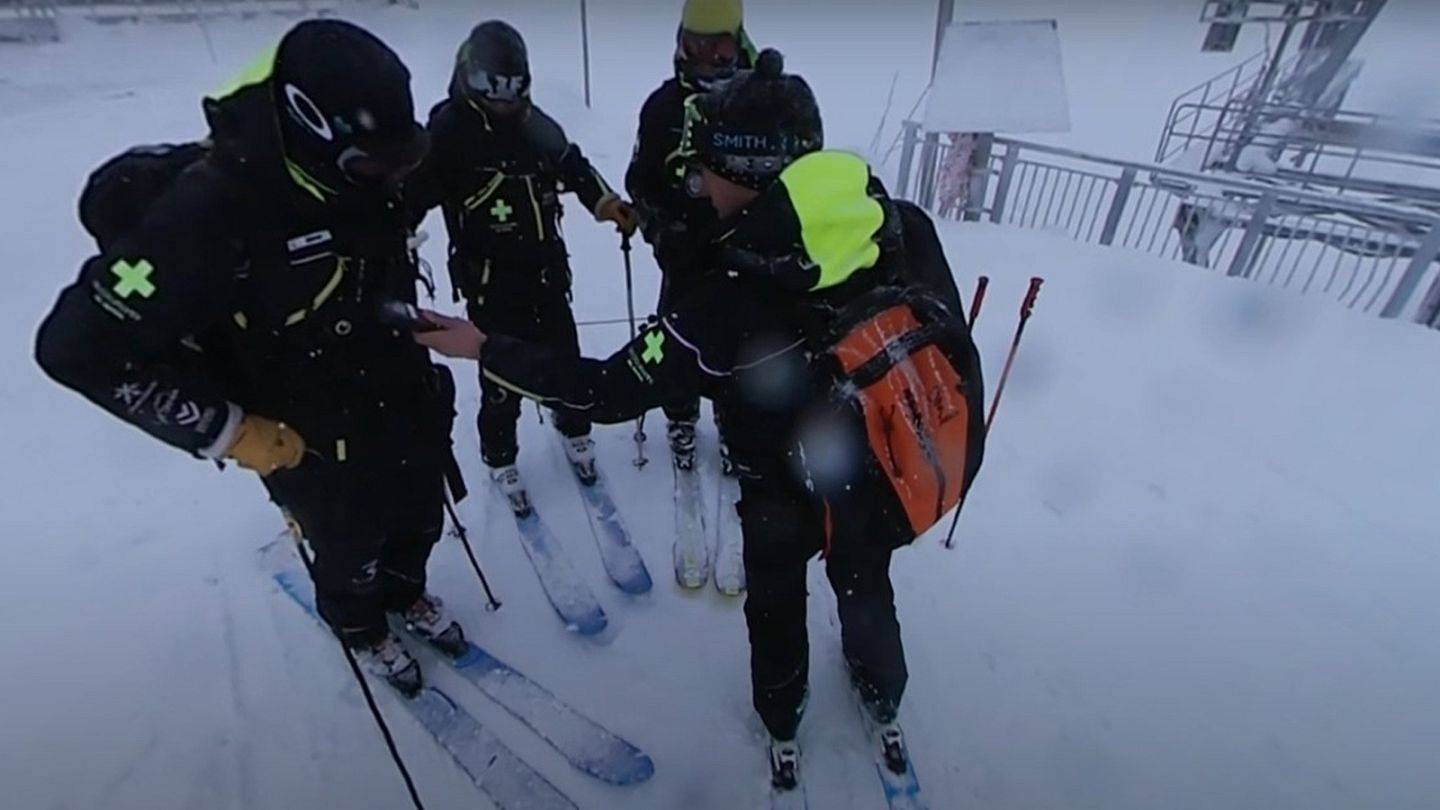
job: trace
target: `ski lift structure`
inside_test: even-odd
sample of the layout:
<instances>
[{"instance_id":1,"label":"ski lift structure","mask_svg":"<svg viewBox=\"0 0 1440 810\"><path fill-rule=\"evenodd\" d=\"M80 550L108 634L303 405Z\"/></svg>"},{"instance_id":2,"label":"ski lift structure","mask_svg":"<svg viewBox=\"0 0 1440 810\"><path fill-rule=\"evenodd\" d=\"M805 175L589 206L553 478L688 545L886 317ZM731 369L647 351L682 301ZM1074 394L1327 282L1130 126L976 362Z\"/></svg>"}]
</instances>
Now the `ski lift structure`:
<instances>
[{"instance_id":1,"label":"ski lift structure","mask_svg":"<svg viewBox=\"0 0 1440 810\"><path fill-rule=\"evenodd\" d=\"M1204 0L1199 22L1209 25L1201 48L1213 52L1233 52L1245 26L1268 26L1273 44L1173 100L1152 163L1138 163L1016 140L1004 126L978 136L979 147L963 154L964 142L944 143L945 129L934 126L936 95L946 93L944 65L959 26L950 26L941 45L927 120L905 122L897 191L944 216L1063 231L1078 239L1140 249L1240 277L1335 293L1346 305L1390 317L1407 317L1440 329L1440 122L1350 109L1345 100L1362 72L1354 51L1387 5L1387 0ZM945 178L960 157L969 165L960 206L947 199ZM1428 284L1429 291L1417 306L1416 293Z\"/></svg>"},{"instance_id":2,"label":"ski lift structure","mask_svg":"<svg viewBox=\"0 0 1440 810\"><path fill-rule=\"evenodd\" d=\"M1232 51L1242 26L1260 24L1282 29L1274 47L1212 81L1188 91L1173 102L1157 150L1156 163L1173 168L1228 175L1259 183L1333 195L1338 202L1357 199L1440 216L1440 120L1400 118L1345 108L1345 98L1362 70L1352 52L1387 4L1387 0L1207 0L1200 21L1210 24L1203 48L1212 51ZM1187 252L1201 260L1229 217L1211 208L1197 207L1186 212L1191 219L1180 226L1190 234ZM1342 203L1329 212L1306 206L1298 212L1279 205L1273 215L1296 213L1329 215L1345 226L1355 221ZM1367 247L1336 242L1333 231L1307 234L1361 251ZM1366 218L1365 224L1407 230L1409 225ZM1304 239L1281 228L1271 235Z\"/></svg>"}]
</instances>

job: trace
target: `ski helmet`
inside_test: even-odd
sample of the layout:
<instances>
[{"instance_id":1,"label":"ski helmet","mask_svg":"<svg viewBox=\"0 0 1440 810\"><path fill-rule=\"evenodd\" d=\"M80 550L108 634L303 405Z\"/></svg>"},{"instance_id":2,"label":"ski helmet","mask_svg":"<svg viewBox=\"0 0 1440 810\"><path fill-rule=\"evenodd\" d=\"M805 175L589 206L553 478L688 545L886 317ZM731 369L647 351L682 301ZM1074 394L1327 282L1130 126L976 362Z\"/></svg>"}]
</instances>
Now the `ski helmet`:
<instances>
[{"instance_id":1,"label":"ski helmet","mask_svg":"<svg viewBox=\"0 0 1440 810\"><path fill-rule=\"evenodd\" d=\"M742 71L710 92L697 98L695 106L698 117L693 135L693 142L699 164L730 181L755 190L764 189L789 165L801 156L820 150L823 145L823 127L817 102L808 84L799 75L785 74L783 55L774 49L767 49L759 55L754 70Z\"/></svg>"},{"instance_id":2,"label":"ski helmet","mask_svg":"<svg viewBox=\"0 0 1440 810\"><path fill-rule=\"evenodd\" d=\"M484 112L503 115L521 111L529 106L532 80L528 60L528 50L522 37L516 29L503 21L491 20L476 26L460 49L455 67L454 87L469 104Z\"/></svg>"},{"instance_id":3,"label":"ski helmet","mask_svg":"<svg viewBox=\"0 0 1440 810\"><path fill-rule=\"evenodd\" d=\"M677 72L686 82L702 90L708 90L718 81L730 78L741 67L747 42L743 33L743 5L741 0L686 0L677 37L675 60Z\"/></svg>"},{"instance_id":4,"label":"ski helmet","mask_svg":"<svg viewBox=\"0 0 1440 810\"><path fill-rule=\"evenodd\" d=\"M284 36L276 50L272 80L282 143L291 177L321 200L340 194L347 187L377 188L391 186L422 161L428 147L428 136L415 119L409 72L397 55L375 36L353 24L338 20L311 20L300 23Z\"/></svg>"}]
</instances>

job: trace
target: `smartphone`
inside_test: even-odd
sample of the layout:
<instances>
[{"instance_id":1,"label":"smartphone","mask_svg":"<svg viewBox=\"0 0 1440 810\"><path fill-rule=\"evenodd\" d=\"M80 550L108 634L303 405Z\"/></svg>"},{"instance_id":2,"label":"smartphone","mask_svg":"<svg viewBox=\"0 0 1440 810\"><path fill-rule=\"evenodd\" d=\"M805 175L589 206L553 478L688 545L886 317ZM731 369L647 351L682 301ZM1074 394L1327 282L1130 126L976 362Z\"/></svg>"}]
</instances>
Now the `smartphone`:
<instances>
[{"instance_id":1,"label":"smartphone","mask_svg":"<svg viewBox=\"0 0 1440 810\"><path fill-rule=\"evenodd\" d=\"M388 301L380 306L380 321L390 327L416 332L423 332L434 331L441 328L422 317L419 310L415 305L402 301Z\"/></svg>"}]
</instances>

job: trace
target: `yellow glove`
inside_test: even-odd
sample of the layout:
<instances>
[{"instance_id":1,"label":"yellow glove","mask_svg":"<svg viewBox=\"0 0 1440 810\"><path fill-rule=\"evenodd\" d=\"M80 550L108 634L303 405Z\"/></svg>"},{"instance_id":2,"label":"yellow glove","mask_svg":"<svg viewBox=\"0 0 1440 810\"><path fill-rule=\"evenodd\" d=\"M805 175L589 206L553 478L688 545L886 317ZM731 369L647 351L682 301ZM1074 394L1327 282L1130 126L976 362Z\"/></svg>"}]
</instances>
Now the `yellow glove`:
<instances>
[{"instance_id":1,"label":"yellow glove","mask_svg":"<svg viewBox=\"0 0 1440 810\"><path fill-rule=\"evenodd\" d=\"M254 415L246 415L241 420L236 437L226 454L242 467L252 470L263 476L268 475L279 469L290 469L299 465L305 453L305 442L299 434L285 424Z\"/></svg>"},{"instance_id":2,"label":"yellow glove","mask_svg":"<svg viewBox=\"0 0 1440 810\"><path fill-rule=\"evenodd\" d=\"M625 236L632 236L639 227L639 215L633 207L617 196L602 202L598 207L596 215L598 220L613 222Z\"/></svg>"}]
</instances>

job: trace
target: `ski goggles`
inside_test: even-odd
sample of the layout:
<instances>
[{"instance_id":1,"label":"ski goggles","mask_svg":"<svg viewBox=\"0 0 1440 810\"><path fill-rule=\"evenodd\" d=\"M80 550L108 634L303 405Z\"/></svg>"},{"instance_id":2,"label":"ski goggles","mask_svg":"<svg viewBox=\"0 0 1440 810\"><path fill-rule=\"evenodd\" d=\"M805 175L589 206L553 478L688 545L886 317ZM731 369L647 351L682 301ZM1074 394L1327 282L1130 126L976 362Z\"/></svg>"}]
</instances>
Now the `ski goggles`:
<instances>
[{"instance_id":1,"label":"ski goggles","mask_svg":"<svg viewBox=\"0 0 1440 810\"><path fill-rule=\"evenodd\" d=\"M739 60L739 43L733 34L699 34L688 32L681 32L681 47L685 59L697 67L716 69L734 68Z\"/></svg>"},{"instance_id":2,"label":"ski goggles","mask_svg":"<svg viewBox=\"0 0 1440 810\"><path fill-rule=\"evenodd\" d=\"M496 74L476 67L465 74L466 86L478 97L486 101L504 104L518 104L528 99L530 88L530 77L523 75L504 75Z\"/></svg>"},{"instance_id":3,"label":"ski goggles","mask_svg":"<svg viewBox=\"0 0 1440 810\"><path fill-rule=\"evenodd\" d=\"M356 144L347 147L339 155L337 163L346 177L357 183L366 184L397 182L412 172L422 161L429 151L430 139L426 131L416 126L409 138L397 143Z\"/></svg>"}]
</instances>

